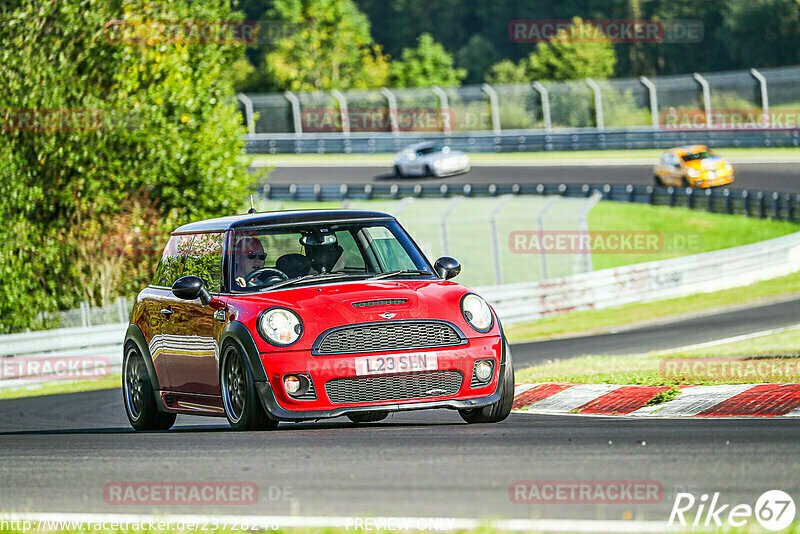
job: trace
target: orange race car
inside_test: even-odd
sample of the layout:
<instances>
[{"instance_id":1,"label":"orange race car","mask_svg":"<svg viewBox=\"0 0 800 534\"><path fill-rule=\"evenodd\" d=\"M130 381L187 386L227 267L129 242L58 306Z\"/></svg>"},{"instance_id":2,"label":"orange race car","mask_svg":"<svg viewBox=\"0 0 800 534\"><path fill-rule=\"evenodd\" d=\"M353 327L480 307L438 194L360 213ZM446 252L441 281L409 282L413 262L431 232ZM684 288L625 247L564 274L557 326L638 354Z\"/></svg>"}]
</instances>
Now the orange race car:
<instances>
[{"instance_id":1,"label":"orange race car","mask_svg":"<svg viewBox=\"0 0 800 534\"><path fill-rule=\"evenodd\" d=\"M716 155L704 145L693 145L670 149L662 154L659 163L652 169L656 185L667 186L687 186L695 188L705 188L730 184L734 181L734 172L732 166L724 159Z\"/></svg>"}]
</instances>

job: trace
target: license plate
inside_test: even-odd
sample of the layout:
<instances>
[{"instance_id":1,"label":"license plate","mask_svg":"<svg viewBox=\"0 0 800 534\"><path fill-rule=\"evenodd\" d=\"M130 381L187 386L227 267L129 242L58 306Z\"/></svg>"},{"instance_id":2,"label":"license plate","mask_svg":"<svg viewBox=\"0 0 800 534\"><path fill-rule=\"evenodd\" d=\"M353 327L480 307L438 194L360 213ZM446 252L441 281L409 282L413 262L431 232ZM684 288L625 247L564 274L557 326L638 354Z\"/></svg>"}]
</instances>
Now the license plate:
<instances>
[{"instance_id":1,"label":"license plate","mask_svg":"<svg viewBox=\"0 0 800 534\"><path fill-rule=\"evenodd\" d=\"M354 359L355 365L356 375L371 375L434 370L438 369L437 358L436 354L424 353L412 353L410 354L390 355L359 357Z\"/></svg>"}]
</instances>

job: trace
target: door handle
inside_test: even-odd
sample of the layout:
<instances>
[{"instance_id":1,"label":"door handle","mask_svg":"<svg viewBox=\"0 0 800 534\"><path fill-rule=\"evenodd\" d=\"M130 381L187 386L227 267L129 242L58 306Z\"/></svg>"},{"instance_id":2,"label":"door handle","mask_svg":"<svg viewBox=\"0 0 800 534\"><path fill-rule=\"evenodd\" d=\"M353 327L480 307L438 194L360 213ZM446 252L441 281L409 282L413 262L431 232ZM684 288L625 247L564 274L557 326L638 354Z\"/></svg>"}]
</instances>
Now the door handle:
<instances>
[{"instance_id":1,"label":"door handle","mask_svg":"<svg viewBox=\"0 0 800 534\"><path fill-rule=\"evenodd\" d=\"M160 310L160 314L164 316L165 318L169 318L174 312L174 311L170 309L165 308Z\"/></svg>"}]
</instances>

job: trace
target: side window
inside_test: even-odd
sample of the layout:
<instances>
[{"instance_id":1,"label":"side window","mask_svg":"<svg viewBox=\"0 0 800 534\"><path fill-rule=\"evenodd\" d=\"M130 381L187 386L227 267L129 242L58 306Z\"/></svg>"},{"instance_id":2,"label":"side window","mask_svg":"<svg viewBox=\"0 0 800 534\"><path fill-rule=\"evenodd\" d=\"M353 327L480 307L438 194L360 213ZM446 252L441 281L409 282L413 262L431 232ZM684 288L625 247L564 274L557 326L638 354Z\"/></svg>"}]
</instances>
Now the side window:
<instances>
[{"instance_id":1,"label":"side window","mask_svg":"<svg viewBox=\"0 0 800 534\"><path fill-rule=\"evenodd\" d=\"M156 271L153 282L154 286L171 287L175 281L183 275L185 258L194 237L193 235L179 235L170 237Z\"/></svg>"},{"instance_id":2,"label":"side window","mask_svg":"<svg viewBox=\"0 0 800 534\"><path fill-rule=\"evenodd\" d=\"M370 247L377 257L379 263L383 271L387 271L403 269L416 269L417 267L413 262L401 244L395 237L388 228L381 226L377 226L364 230L370 234L371 240Z\"/></svg>"},{"instance_id":3,"label":"side window","mask_svg":"<svg viewBox=\"0 0 800 534\"><path fill-rule=\"evenodd\" d=\"M211 234L196 234L191 244L184 266L183 275L192 275L200 277L205 283L211 293L220 292L222 273L222 252L225 233L213 233Z\"/></svg>"},{"instance_id":4,"label":"side window","mask_svg":"<svg viewBox=\"0 0 800 534\"><path fill-rule=\"evenodd\" d=\"M351 233L345 230L336 231L336 235L338 243L344 250L345 260L344 271L354 272L352 271L366 272L366 268L364 258Z\"/></svg>"}]
</instances>

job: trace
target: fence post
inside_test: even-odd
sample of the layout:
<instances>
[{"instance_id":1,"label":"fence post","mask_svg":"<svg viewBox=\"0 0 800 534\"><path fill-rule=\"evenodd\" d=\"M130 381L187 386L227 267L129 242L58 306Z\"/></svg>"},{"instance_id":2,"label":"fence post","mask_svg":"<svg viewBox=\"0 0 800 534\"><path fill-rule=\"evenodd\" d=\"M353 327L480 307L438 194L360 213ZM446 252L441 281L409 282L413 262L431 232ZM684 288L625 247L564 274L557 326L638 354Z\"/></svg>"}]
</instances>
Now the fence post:
<instances>
[{"instance_id":1,"label":"fence post","mask_svg":"<svg viewBox=\"0 0 800 534\"><path fill-rule=\"evenodd\" d=\"M602 198L602 194L596 190L586 202L579 215L579 222L578 235L589 234L588 214ZM587 250L580 254L576 254L573 270L573 274L577 274L581 272L589 272L593 270L591 250L588 246ZM583 263L583 270L581 270L581 263Z\"/></svg>"},{"instance_id":2,"label":"fence post","mask_svg":"<svg viewBox=\"0 0 800 534\"><path fill-rule=\"evenodd\" d=\"M750 216L750 206L749 193L746 189L742 191L742 192L744 215L748 217Z\"/></svg>"},{"instance_id":3,"label":"fence post","mask_svg":"<svg viewBox=\"0 0 800 534\"><path fill-rule=\"evenodd\" d=\"M501 133L501 126L499 109L498 96L495 90L488 83L484 83L481 87L484 92L488 95L490 106L492 122L493 132L496 135Z\"/></svg>"},{"instance_id":4,"label":"fence post","mask_svg":"<svg viewBox=\"0 0 800 534\"><path fill-rule=\"evenodd\" d=\"M553 204L561 198L559 195L551 195L537 214L537 228L539 236L540 247L543 241L544 233L544 217ZM543 248L540 254L540 280L544 280L548 278L547 255Z\"/></svg>"},{"instance_id":5,"label":"fence post","mask_svg":"<svg viewBox=\"0 0 800 534\"><path fill-rule=\"evenodd\" d=\"M766 78L757 70L751 67L750 72L755 79L759 82L761 95L762 109L763 114L762 116L765 123L760 126L768 128L771 123L769 116L769 104Z\"/></svg>"},{"instance_id":6,"label":"fence post","mask_svg":"<svg viewBox=\"0 0 800 534\"><path fill-rule=\"evenodd\" d=\"M657 89L650 79L644 76L640 76L640 82L648 89L649 95L649 100L651 115L651 120L653 129L658 129L660 125L659 122L657 95Z\"/></svg>"},{"instance_id":7,"label":"fence post","mask_svg":"<svg viewBox=\"0 0 800 534\"><path fill-rule=\"evenodd\" d=\"M594 93L594 97L596 121L596 128L601 131L604 130L604 120L601 90L598 84L591 78L586 78L585 82Z\"/></svg>"},{"instance_id":8,"label":"fence post","mask_svg":"<svg viewBox=\"0 0 800 534\"><path fill-rule=\"evenodd\" d=\"M545 86L537 81L532 84L533 87L540 95L542 107L542 111L544 120L544 127L546 131L552 131L551 113L550 109L549 92Z\"/></svg>"},{"instance_id":9,"label":"fence post","mask_svg":"<svg viewBox=\"0 0 800 534\"><path fill-rule=\"evenodd\" d=\"M493 253L494 257L493 258L495 281L496 286L503 284L501 258L499 248L499 241L496 221L497 215L512 197L510 196L504 196L497 204L490 214L490 227Z\"/></svg>"},{"instance_id":10,"label":"fence post","mask_svg":"<svg viewBox=\"0 0 800 534\"><path fill-rule=\"evenodd\" d=\"M245 108L245 113L247 126L249 135L255 135L255 129L254 114L252 100L246 95L242 93L238 93L237 96L238 100L244 104Z\"/></svg>"},{"instance_id":11,"label":"fence post","mask_svg":"<svg viewBox=\"0 0 800 534\"><path fill-rule=\"evenodd\" d=\"M450 123L450 114L448 97L445 91L437 85L431 87L432 92L439 98L440 104L440 111L442 115L443 127L443 133L450 135L453 126Z\"/></svg>"},{"instance_id":12,"label":"fence post","mask_svg":"<svg viewBox=\"0 0 800 534\"><path fill-rule=\"evenodd\" d=\"M284 97L291 103L292 109L295 132L296 137L302 137L303 133L301 115L300 104L299 100L296 95L290 91L284 91Z\"/></svg>"},{"instance_id":13,"label":"fence post","mask_svg":"<svg viewBox=\"0 0 800 534\"><path fill-rule=\"evenodd\" d=\"M346 98L342 92L337 89L331 90L331 94L338 102L343 135L346 137L350 137L350 129L348 107Z\"/></svg>"},{"instance_id":14,"label":"fence post","mask_svg":"<svg viewBox=\"0 0 800 534\"><path fill-rule=\"evenodd\" d=\"M397 102L394 94L388 89L384 87L380 89L381 94L387 99L389 109L391 130L393 135L396 136L399 134L399 127L397 107Z\"/></svg>"},{"instance_id":15,"label":"fence post","mask_svg":"<svg viewBox=\"0 0 800 534\"><path fill-rule=\"evenodd\" d=\"M694 73L693 76L695 80L699 83L702 89L703 95L704 107L706 118L706 127L711 128L713 123L712 122L712 112L710 94L710 88L708 83L706 79L698 73Z\"/></svg>"},{"instance_id":16,"label":"fence post","mask_svg":"<svg viewBox=\"0 0 800 534\"><path fill-rule=\"evenodd\" d=\"M81 319L81 323L83 327L87 327L91 325L90 323L89 304L85 301L81 301L80 305Z\"/></svg>"},{"instance_id":17,"label":"fence post","mask_svg":"<svg viewBox=\"0 0 800 534\"><path fill-rule=\"evenodd\" d=\"M461 201L464 198L459 196L454 198L443 213L440 222L440 233L442 249L442 253L445 257L449 255L449 244L448 240L446 219Z\"/></svg>"},{"instance_id":18,"label":"fence post","mask_svg":"<svg viewBox=\"0 0 800 534\"><path fill-rule=\"evenodd\" d=\"M117 302L120 320L121 323L125 323L128 319L127 306L127 298L123 296L117 298Z\"/></svg>"},{"instance_id":19,"label":"fence post","mask_svg":"<svg viewBox=\"0 0 800 534\"><path fill-rule=\"evenodd\" d=\"M732 203L731 199L730 190L724 188L723 193L725 201L725 213L728 214L732 214Z\"/></svg>"}]
</instances>

